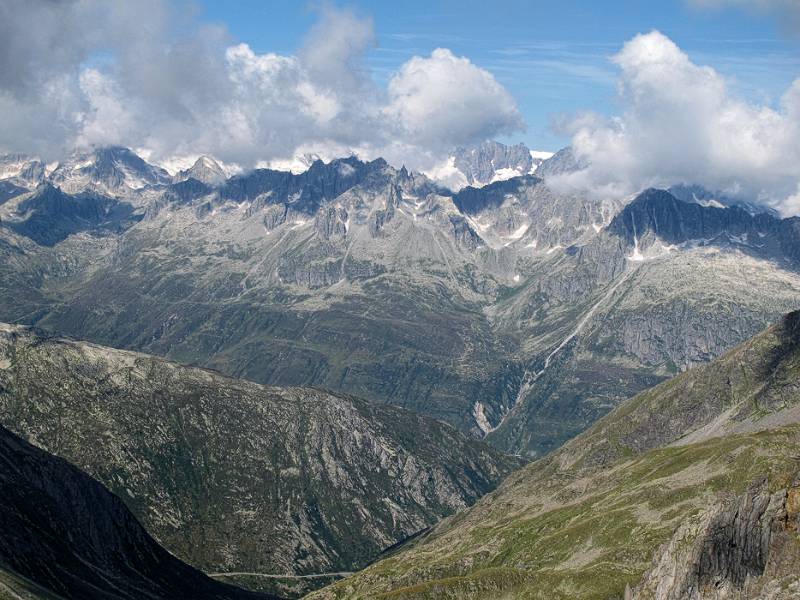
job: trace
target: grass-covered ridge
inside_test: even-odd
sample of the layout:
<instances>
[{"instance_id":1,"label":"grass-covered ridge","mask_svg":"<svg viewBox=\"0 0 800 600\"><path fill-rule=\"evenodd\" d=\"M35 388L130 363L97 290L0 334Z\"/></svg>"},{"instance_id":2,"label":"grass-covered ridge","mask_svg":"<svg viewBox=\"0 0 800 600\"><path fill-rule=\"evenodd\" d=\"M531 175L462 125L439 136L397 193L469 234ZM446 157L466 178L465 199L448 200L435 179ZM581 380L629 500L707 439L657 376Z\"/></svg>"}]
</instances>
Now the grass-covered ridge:
<instances>
[{"instance_id":1,"label":"grass-covered ridge","mask_svg":"<svg viewBox=\"0 0 800 600\"><path fill-rule=\"evenodd\" d=\"M731 494L740 494L754 480L766 476L772 489L785 489L800 466L800 420L797 414L800 378L800 315L793 312L772 328L706 366L688 372L635 397L559 451L511 475L502 486L469 509L444 521L425 537L362 572L317 593L313 598L472 598L591 599L622 598L626 584L636 585L651 563L654 553L679 527Z\"/></svg>"},{"instance_id":2,"label":"grass-covered ridge","mask_svg":"<svg viewBox=\"0 0 800 600\"><path fill-rule=\"evenodd\" d=\"M771 431L713 439L693 445L654 450L588 477L562 472L556 477L546 470L537 478L512 482L485 499L477 508L448 520L426 538L397 555L381 561L361 573L318 592L313 598L487 598L575 599L598 600L622 596L626 583L636 584L650 565L653 553L670 538L677 527L716 500L719 493L740 493L756 478L766 474L777 489L798 469L797 450L800 445L800 425Z\"/></svg>"}]
</instances>

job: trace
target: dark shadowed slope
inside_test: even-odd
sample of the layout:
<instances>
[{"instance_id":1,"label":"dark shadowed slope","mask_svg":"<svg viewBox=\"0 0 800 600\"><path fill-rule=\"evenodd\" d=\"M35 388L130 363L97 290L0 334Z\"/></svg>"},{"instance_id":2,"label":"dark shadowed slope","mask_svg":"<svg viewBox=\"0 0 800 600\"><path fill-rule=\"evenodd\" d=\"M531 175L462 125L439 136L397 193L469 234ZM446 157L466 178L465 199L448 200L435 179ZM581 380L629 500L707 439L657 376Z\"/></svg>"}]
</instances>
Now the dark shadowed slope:
<instances>
[{"instance_id":1,"label":"dark shadowed slope","mask_svg":"<svg viewBox=\"0 0 800 600\"><path fill-rule=\"evenodd\" d=\"M153 540L119 499L98 482L65 461L34 447L5 429L0 427L0 598L6 599L147 600L164 599L225 600L268 599L274 596L249 592L217 582L177 559Z\"/></svg>"}]
</instances>

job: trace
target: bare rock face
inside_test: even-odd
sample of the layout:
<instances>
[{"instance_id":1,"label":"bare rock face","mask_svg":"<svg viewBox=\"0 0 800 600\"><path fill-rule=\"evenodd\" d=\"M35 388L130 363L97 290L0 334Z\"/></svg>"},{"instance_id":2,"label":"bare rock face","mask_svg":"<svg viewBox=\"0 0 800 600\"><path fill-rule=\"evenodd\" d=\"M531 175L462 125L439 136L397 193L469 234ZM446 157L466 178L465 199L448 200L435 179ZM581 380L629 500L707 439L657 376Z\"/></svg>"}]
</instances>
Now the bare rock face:
<instances>
[{"instance_id":1,"label":"bare rock face","mask_svg":"<svg viewBox=\"0 0 800 600\"><path fill-rule=\"evenodd\" d=\"M571 147L567 147L558 151L551 157L540 164L536 171L538 177L547 178L560 175L564 175L584 169L588 166L587 162L576 157L573 152Z\"/></svg>"},{"instance_id":2,"label":"bare rock face","mask_svg":"<svg viewBox=\"0 0 800 600\"><path fill-rule=\"evenodd\" d=\"M796 598L800 588L800 572L796 569L800 561L800 544L797 539L797 499L800 492L799 481L789 488L770 494L765 479L753 485L743 494L711 508L679 528L673 537L655 556L653 566L638 587L626 594L628 600L746 600L767 599L778 600Z\"/></svg>"},{"instance_id":3,"label":"bare rock face","mask_svg":"<svg viewBox=\"0 0 800 600\"><path fill-rule=\"evenodd\" d=\"M65 191L71 193L90 188L110 192L125 189L140 189L148 185L165 184L170 183L172 179L164 169L149 164L129 149L120 147L107 147L73 155L70 159L60 164L51 175L49 179Z\"/></svg>"},{"instance_id":4,"label":"bare rock face","mask_svg":"<svg viewBox=\"0 0 800 600\"><path fill-rule=\"evenodd\" d=\"M317 233L324 239L342 239L347 233L348 223L348 214L345 209L332 206L321 208L315 218L314 226Z\"/></svg>"},{"instance_id":5,"label":"bare rock face","mask_svg":"<svg viewBox=\"0 0 800 600\"><path fill-rule=\"evenodd\" d=\"M174 178L177 181L182 181L192 179L199 181L207 185L212 186L218 185L226 180L226 174L222 167L212 158L205 156L200 156L191 168L179 172Z\"/></svg>"},{"instance_id":6,"label":"bare rock face","mask_svg":"<svg viewBox=\"0 0 800 600\"><path fill-rule=\"evenodd\" d=\"M491 182L497 175L498 171L509 170L521 175L527 175L539 161L535 163L528 148L523 143L509 146L493 141L488 141L473 147L457 149L454 158L454 166L462 172L470 185L483 185Z\"/></svg>"}]
</instances>

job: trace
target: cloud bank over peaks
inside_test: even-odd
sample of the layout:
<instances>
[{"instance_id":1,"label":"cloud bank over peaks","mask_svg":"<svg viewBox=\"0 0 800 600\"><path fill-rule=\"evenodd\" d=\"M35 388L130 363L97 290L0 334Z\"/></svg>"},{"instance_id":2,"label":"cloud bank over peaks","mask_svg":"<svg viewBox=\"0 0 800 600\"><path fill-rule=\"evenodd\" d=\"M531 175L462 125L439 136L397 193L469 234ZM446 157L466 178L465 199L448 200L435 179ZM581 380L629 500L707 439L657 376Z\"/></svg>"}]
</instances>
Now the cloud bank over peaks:
<instances>
[{"instance_id":1,"label":"cloud bank over peaks","mask_svg":"<svg viewBox=\"0 0 800 600\"><path fill-rule=\"evenodd\" d=\"M725 194L771 205L785 213L797 214L800 203L800 79L796 80L775 106L748 103L731 95L722 76L710 67L697 65L671 40L660 32L654 31L631 39L613 59L620 70L619 99L624 110L620 116L608 119L592 114L579 115L567 124L576 157L590 165L587 169L562 178L559 184L589 189L599 194L626 195L650 186L666 186L677 183L694 183Z\"/></svg>"},{"instance_id":2,"label":"cloud bank over peaks","mask_svg":"<svg viewBox=\"0 0 800 600\"><path fill-rule=\"evenodd\" d=\"M391 78L387 89L375 84L364 57L376 44L372 20L326 3L318 9L317 20L296 55L255 52L248 44L232 40L224 28L201 24L166 0L144 0L134 3L109 3L102 0L49 1L45 0L9 0L0 5L0 114L16 116L0 120L0 150L32 153L48 160L60 157L76 147L120 145L147 150L152 161L206 153L246 168L307 153L334 156L355 151L369 159L379 155L420 170L441 157L442 150L521 130L525 125L512 97L489 72L443 48L409 60Z\"/></svg>"}]
</instances>

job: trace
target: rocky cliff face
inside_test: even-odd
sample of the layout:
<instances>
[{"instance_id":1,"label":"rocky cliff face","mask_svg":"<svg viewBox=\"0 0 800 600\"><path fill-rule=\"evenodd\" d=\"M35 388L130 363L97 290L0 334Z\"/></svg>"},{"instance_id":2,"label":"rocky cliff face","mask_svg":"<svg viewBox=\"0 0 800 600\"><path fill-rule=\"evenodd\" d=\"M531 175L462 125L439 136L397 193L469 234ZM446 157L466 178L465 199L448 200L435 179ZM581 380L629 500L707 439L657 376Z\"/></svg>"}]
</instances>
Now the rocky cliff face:
<instances>
[{"instance_id":1,"label":"rocky cliff face","mask_svg":"<svg viewBox=\"0 0 800 600\"><path fill-rule=\"evenodd\" d=\"M179 182L191 179L201 182L209 186L215 186L224 182L227 178L226 173L222 166L213 159L207 156L200 156L191 167L176 174L174 178L175 182Z\"/></svg>"},{"instance_id":2,"label":"rocky cliff face","mask_svg":"<svg viewBox=\"0 0 800 600\"><path fill-rule=\"evenodd\" d=\"M157 544L145 531L121 501L100 484L62 459L47 454L0 427L0 597L13 599L52 600L87 600L115 598L122 600L170 600L184 598L215 600L268 600L274 596L248 592L214 581L180 561Z\"/></svg>"},{"instance_id":3,"label":"rocky cliff face","mask_svg":"<svg viewBox=\"0 0 800 600\"><path fill-rule=\"evenodd\" d=\"M577 158L569 146L558 151L551 157L540 164L536 172L538 176L544 179L556 176L569 174L584 169L588 166L586 162Z\"/></svg>"},{"instance_id":4,"label":"rocky cliff face","mask_svg":"<svg viewBox=\"0 0 800 600\"><path fill-rule=\"evenodd\" d=\"M563 463L585 463L595 465L611 463L627 455L640 453L670 444L682 445L720 436L755 431L793 422L796 418L796 406L800 398L800 383L797 379L800 342L800 311L785 316L775 325L708 364L683 373L660 385L641 393L607 416L582 435L580 444L568 445L559 452Z\"/></svg>"},{"instance_id":5,"label":"rocky cliff face","mask_svg":"<svg viewBox=\"0 0 800 600\"><path fill-rule=\"evenodd\" d=\"M121 147L107 147L77 154L57 166L49 177L50 182L69 193L75 193L89 189L111 194L133 189L141 189L149 185L165 184L171 182L171 177L164 169L149 164L129 149Z\"/></svg>"},{"instance_id":6,"label":"rocky cliff face","mask_svg":"<svg viewBox=\"0 0 800 600\"><path fill-rule=\"evenodd\" d=\"M800 594L800 580L797 569L800 564L800 545L796 536L798 529L797 497L800 492L797 484L770 494L766 480L757 482L741 495L723 499L719 504L706 510L679 528L671 540L656 553L652 568L635 588L626 590L626 600L754 600L761 599L788 600Z\"/></svg>"},{"instance_id":7,"label":"rocky cliff face","mask_svg":"<svg viewBox=\"0 0 800 600\"><path fill-rule=\"evenodd\" d=\"M400 409L317 390L269 388L142 355L41 336L23 328L4 326L0 331L0 422L36 444L77 464L117 493L154 536L178 557L208 572L295 575L350 571L372 561L381 551L471 503L495 485L520 462L465 438L451 427Z\"/></svg>"},{"instance_id":8,"label":"rocky cliff face","mask_svg":"<svg viewBox=\"0 0 800 600\"><path fill-rule=\"evenodd\" d=\"M314 214L324 201L335 199L349 189L359 184L371 174L384 168L387 164L381 159L364 164L354 157L332 161L327 164L320 160L315 161L308 170L300 174L266 169L257 170L251 173L233 177L224 184L220 191L220 199L237 201L252 200L264 196L267 204L290 204L299 212Z\"/></svg>"},{"instance_id":9,"label":"rocky cliff face","mask_svg":"<svg viewBox=\"0 0 800 600\"><path fill-rule=\"evenodd\" d=\"M642 260L651 249L655 252L669 252L672 247L689 243L705 245L732 245L746 253L767 258L782 260L791 265L797 265L800 254L797 249L800 241L800 218L778 219L767 213L752 214L741 207L706 206L680 200L667 191L651 189L642 193L616 215L608 227L608 231L620 237L628 247L634 247L635 258Z\"/></svg>"},{"instance_id":10,"label":"rocky cliff face","mask_svg":"<svg viewBox=\"0 0 800 600\"><path fill-rule=\"evenodd\" d=\"M454 155L454 165L465 177L468 185L481 186L491 183L499 179L507 179L513 176L529 175L541 163L541 159L534 159L529 149L523 144L508 146L492 141L488 141L469 148L458 148Z\"/></svg>"},{"instance_id":11,"label":"rocky cliff face","mask_svg":"<svg viewBox=\"0 0 800 600\"><path fill-rule=\"evenodd\" d=\"M768 214L774 217L780 217L779 213L774 209L765 205L730 197L718 192L711 191L699 185L685 184L672 185L667 191L677 198L685 202L694 203L704 206L713 206L721 208L728 207L738 207L746 211L752 215L763 213Z\"/></svg>"}]
</instances>

